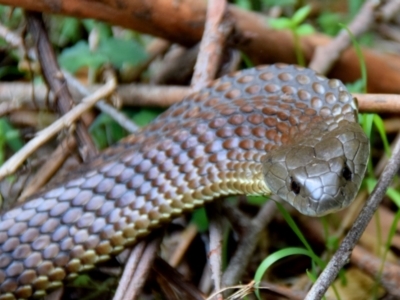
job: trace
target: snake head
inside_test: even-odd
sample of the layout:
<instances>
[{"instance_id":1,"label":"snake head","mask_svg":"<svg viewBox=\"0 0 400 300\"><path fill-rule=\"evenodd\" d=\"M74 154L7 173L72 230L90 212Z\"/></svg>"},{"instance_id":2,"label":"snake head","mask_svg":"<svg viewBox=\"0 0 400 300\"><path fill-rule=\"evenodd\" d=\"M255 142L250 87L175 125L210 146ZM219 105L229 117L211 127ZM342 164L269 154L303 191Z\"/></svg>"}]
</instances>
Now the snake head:
<instances>
[{"instance_id":1,"label":"snake head","mask_svg":"<svg viewBox=\"0 0 400 300\"><path fill-rule=\"evenodd\" d=\"M283 200L289 203L302 213L311 216L322 216L342 209L351 204L357 194L364 176L369 156L369 144L368 139L360 126L356 123L344 120L340 122L339 126L332 130L324 129L320 133L316 129L310 134L306 134L297 138L289 145L285 145L267 154L263 162L263 170L265 182L272 192L276 194Z\"/></svg>"}]
</instances>

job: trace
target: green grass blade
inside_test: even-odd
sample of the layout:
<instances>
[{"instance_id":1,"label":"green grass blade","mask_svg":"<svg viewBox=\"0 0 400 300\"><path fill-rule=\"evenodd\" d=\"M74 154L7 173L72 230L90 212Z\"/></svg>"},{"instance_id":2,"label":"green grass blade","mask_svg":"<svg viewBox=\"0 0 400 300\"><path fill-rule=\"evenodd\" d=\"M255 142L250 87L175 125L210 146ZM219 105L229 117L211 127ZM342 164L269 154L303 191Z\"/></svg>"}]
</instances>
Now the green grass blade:
<instances>
[{"instance_id":1,"label":"green grass blade","mask_svg":"<svg viewBox=\"0 0 400 300\"><path fill-rule=\"evenodd\" d=\"M291 256L294 255L304 255L308 256L311 258L315 255L308 250L303 248L293 247L291 248L286 248L273 253L264 259L262 263L259 266L257 270L255 275L254 280L256 283L256 289L255 293L258 299L260 299L259 284L268 268L272 265L277 261L285 257Z\"/></svg>"}]
</instances>

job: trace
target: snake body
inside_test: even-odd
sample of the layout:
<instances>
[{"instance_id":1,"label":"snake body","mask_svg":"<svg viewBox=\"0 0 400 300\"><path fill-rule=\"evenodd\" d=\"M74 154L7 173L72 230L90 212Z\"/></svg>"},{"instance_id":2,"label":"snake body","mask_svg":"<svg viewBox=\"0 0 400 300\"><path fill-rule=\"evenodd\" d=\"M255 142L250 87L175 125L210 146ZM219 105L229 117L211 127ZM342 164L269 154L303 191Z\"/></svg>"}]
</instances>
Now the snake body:
<instances>
[{"instance_id":1,"label":"snake body","mask_svg":"<svg viewBox=\"0 0 400 300\"><path fill-rule=\"evenodd\" d=\"M48 188L23 204L0 215L0 300L19 299L44 296L47 290L61 286L64 280L76 277L79 272L92 268L97 263L108 259L134 243L160 225L217 197L230 194L266 195L273 192L305 214L317 216L341 209L349 205L356 195L366 168L369 152L369 141L357 123L357 109L352 97L340 81L319 76L309 69L285 65L273 65L250 69L220 78L210 85L173 106L138 133L125 139L106 151L63 181Z\"/></svg>"}]
</instances>

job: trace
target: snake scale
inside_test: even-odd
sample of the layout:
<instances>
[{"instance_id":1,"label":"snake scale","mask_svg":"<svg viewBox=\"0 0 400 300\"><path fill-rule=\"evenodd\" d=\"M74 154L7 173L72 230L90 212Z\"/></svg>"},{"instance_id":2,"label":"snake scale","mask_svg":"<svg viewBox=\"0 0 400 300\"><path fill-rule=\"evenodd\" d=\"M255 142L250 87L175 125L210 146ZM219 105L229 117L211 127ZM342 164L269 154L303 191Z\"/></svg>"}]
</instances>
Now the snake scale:
<instances>
[{"instance_id":1,"label":"snake scale","mask_svg":"<svg viewBox=\"0 0 400 300\"><path fill-rule=\"evenodd\" d=\"M220 196L241 194L252 195L265 195L274 193L304 214L319 216L342 209L351 203L359 189L366 167L369 154L369 141L357 122L356 102L339 80L325 78L308 69L289 65L278 64L249 69L222 77L203 89L186 97L183 101L174 105L146 127L107 150L59 183L30 198L27 202L0 215L0 300L42 298L48 290L61 286L64 280L76 277L79 272L89 269L117 254L162 224Z\"/></svg>"}]
</instances>

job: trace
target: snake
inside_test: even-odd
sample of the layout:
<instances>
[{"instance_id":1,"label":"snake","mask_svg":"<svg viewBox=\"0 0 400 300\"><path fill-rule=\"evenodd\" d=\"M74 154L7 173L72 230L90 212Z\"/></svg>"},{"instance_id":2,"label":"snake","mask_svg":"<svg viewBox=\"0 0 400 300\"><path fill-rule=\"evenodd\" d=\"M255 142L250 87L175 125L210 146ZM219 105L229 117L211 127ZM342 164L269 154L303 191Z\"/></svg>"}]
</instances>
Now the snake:
<instances>
[{"instance_id":1,"label":"snake","mask_svg":"<svg viewBox=\"0 0 400 300\"><path fill-rule=\"evenodd\" d=\"M276 195L302 213L311 216L322 216L345 208L353 201L360 187L366 168L370 151L368 138L357 121L357 103L341 81L324 77L309 69L293 65L275 64L247 69L221 77L199 91L191 94L172 106L148 125L102 152L90 162L83 164L75 171L31 197L24 203L0 214L0 300L41 298L50 290L58 288L66 281L77 277L79 273L92 268L136 243L155 229L192 210L222 196L233 195Z\"/></svg>"}]
</instances>

